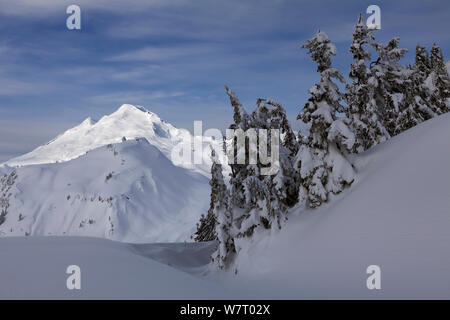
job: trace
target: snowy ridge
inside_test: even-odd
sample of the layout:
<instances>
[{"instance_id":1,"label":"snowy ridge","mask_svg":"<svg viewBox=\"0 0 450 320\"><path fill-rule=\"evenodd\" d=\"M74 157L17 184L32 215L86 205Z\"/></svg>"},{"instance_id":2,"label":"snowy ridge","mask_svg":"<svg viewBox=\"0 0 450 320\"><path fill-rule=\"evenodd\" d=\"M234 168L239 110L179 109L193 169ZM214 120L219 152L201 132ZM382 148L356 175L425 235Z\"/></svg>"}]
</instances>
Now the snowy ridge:
<instances>
[{"instance_id":1,"label":"snowy ridge","mask_svg":"<svg viewBox=\"0 0 450 320\"><path fill-rule=\"evenodd\" d=\"M6 175L0 189L4 194L0 205L6 212L0 224L0 236L47 235L69 235L101 237L130 242L183 241L189 239L201 214L207 211L209 200L209 190L208 179L202 175L181 167L174 166L170 160L143 137L118 143L106 145L88 152L84 155L70 161L60 163L33 165L14 168L6 167L0 170L1 176ZM89 122L72 130L69 134L89 128ZM12 180L12 184L6 182Z\"/></svg>"}]
</instances>

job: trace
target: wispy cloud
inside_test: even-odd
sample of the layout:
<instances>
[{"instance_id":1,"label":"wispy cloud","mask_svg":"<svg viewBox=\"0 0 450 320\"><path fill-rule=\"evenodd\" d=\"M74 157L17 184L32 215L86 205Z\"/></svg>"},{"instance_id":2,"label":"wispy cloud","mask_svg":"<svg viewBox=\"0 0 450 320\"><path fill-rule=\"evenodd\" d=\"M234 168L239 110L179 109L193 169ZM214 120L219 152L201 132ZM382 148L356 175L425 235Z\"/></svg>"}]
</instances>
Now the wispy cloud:
<instances>
[{"instance_id":1,"label":"wispy cloud","mask_svg":"<svg viewBox=\"0 0 450 320\"><path fill-rule=\"evenodd\" d=\"M160 47L147 47L123 53L108 59L110 61L152 61L169 60L178 58L183 57L188 57L204 55L215 51L215 48L210 45L193 45L182 46Z\"/></svg>"},{"instance_id":2,"label":"wispy cloud","mask_svg":"<svg viewBox=\"0 0 450 320\"><path fill-rule=\"evenodd\" d=\"M123 92L117 92L108 94L98 95L86 98L86 101L90 103L101 104L120 105L126 103L134 104L145 105L152 102L152 101L178 97L185 95L185 92L175 92L155 91L151 92L141 91L125 91Z\"/></svg>"},{"instance_id":3,"label":"wispy cloud","mask_svg":"<svg viewBox=\"0 0 450 320\"><path fill-rule=\"evenodd\" d=\"M151 8L155 8L178 5L187 1L183 0L146 0L144 1L138 0L118 1L102 0L93 1L89 0L77 0L75 4L72 0L13 0L15 1L2 0L0 3L0 12L10 15L28 17L29 19L38 18L52 14L65 13L65 10L69 5L78 4L82 9L107 11L119 13L134 12L142 12L142 10L147 10Z\"/></svg>"}]
</instances>

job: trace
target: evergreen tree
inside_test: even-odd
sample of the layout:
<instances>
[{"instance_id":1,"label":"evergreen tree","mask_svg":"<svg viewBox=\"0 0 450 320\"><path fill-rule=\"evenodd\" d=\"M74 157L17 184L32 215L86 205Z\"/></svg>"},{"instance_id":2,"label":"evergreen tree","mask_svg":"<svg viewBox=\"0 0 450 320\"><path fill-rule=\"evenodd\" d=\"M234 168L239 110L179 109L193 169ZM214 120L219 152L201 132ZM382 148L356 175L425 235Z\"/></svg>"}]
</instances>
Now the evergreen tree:
<instances>
[{"instance_id":1,"label":"evergreen tree","mask_svg":"<svg viewBox=\"0 0 450 320\"><path fill-rule=\"evenodd\" d=\"M336 55L336 48L330 41L326 33L319 30L313 38L306 41L302 48L306 48L311 57L317 64L317 70L320 74L321 78L319 83L315 84L309 91L311 96L300 113L297 118L301 120L305 123L310 123L311 125L309 133L308 142L311 147L322 149L327 149L328 145L328 134L330 126L336 118L336 112L344 112L344 108L340 103L342 96L337 86L332 79L336 79L344 84L344 79L337 69L331 67L331 56Z\"/></svg>"},{"instance_id":2,"label":"evergreen tree","mask_svg":"<svg viewBox=\"0 0 450 320\"><path fill-rule=\"evenodd\" d=\"M408 72L405 67L398 62L408 50L397 47L401 38L394 38L385 45L377 42L372 44L378 54L378 58L371 68L371 77L369 81L374 87L374 94L373 98L379 115L383 125L387 132L386 139L395 134L397 122L399 95L403 93L408 80L407 78Z\"/></svg>"},{"instance_id":3,"label":"evergreen tree","mask_svg":"<svg viewBox=\"0 0 450 320\"><path fill-rule=\"evenodd\" d=\"M443 62L443 57L440 48L434 45L431 51L431 58L424 47L417 45L416 50L415 64L409 68L408 79L404 88L403 97L400 104L399 116L397 122L396 135L422 122L448 111L446 104L445 91L445 85L438 87L444 84L448 75ZM433 84L434 85L430 85L429 78ZM439 74L443 76L436 76Z\"/></svg>"},{"instance_id":4,"label":"evergreen tree","mask_svg":"<svg viewBox=\"0 0 450 320\"><path fill-rule=\"evenodd\" d=\"M197 224L197 229L194 235L194 240L197 242L201 242L212 241L217 239L216 230L215 232L216 224L216 218L212 211L210 205L210 209L208 211L207 215L202 214L200 220ZM211 206L212 204L212 198L211 200Z\"/></svg>"},{"instance_id":5,"label":"evergreen tree","mask_svg":"<svg viewBox=\"0 0 450 320\"><path fill-rule=\"evenodd\" d=\"M245 202L243 181L248 175L248 150L238 150L237 138L233 137L233 140L228 142L233 149L233 153L232 157L228 151L228 155L231 171L230 181L231 207L242 208L245 206ZM234 91L233 91L225 85L226 92L229 98L234 111L233 117L234 121L228 128L235 130L240 129L245 132L249 127L250 117L243 107ZM245 152L245 163L238 163L238 152ZM246 137L246 145L249 143Z\"/></svg>"},{"instance_id":6,"label":"evergreen tree","mask_svg":"<svg viewBox=\"0 0 450 320\"><path fill-rule=\"evenodd\" d=\"M389 138L389 134L385 127L375 99L376 84L367 63L371 58L371 54L367 46L372 45L375 38L364 22L361 13L353 33L353 40L350 49L354 61L351 65L349 77L353 81L345 87L347 88L346 100L348 107L346 112L348 125L355 134L355 142L351 152L358 153L364 151L377 144L384 141Z\"/></svg>"},{"instance_id":7,"label":"evergreen tree","mask_svg":"<svg viewBox=\"0 0 450 320\"><path fill-rule=\"evenodd\" d=\"M291 158L296 152L296 144L295 137L290 127L284 110L280 104L273 100L258 99L256 109L250 116L246 113L234 92L227 88L227 92L234 110L234 122L229 128L234 129L244 129L245 133L253 131L257 140L249 142L249 137L245 135L245 145L238 151L237 137L233 142L234 156L230 165L232 171L230 180L231 190L231 200L236 237L248 237L252 235L256 228L279 229L286 209L294 205L297 201L298 190ZM260 130L267 132L267 151L271 151L271 129L275 129L284 133L284 139L280 146L280 158L271 164L277 167L276 175L262 175L261 170L266 166L258 159L257 163L249 163L251 148L261 148L264 141L260 141ZM237 157L241 154L245 154L245 164L239 164Z\"/></svg>"},{"instance_id":8,"label":"evergreen tree","mask_svg":"<svg viewBox=\"0 0 450 320\"><path fill-rule=\"evenodd\" d=\"M421 76L421 71L413 70L410 77L410 83L405 87L402 99L399 106L399 115L396 121L396 125L395 134L398 134L406 130L415 126L429 118L433 117L433 113L426 100L425 100L420 96L426 95Z\"/></svg>"},{"instance_id":9,"label":"evergreen tree","mask_svg":"<svg viewBox=\"0 0 450 320\"><path fill-rule=\"evenodd\" d=\"M407 72L407 79L404 83L402 98L399 104L399 115L397 119L395 134L398 134L417 125L422 122L432 118L441 113L440 108L436 106L437 99L431 89L426 84L426 80L429 76L431 72L431 65L428 53L424 47L417 44L415 62L413 66L406 68Z\"/></svg>"},{"instance_id":10,"label":"evergreen tree","mask_svg":"<svg viewBox=\"0 0 450 320\"><path fill-rule=\"evenodd\" d=\"M278 171L275 176L271 177L274 190L280 204L284 210L293 206L298 202L298 191L299 185L297 172L293 166L293 162L299 146L288 120L284 109L278 102L272 99L257 99L257 109L252 113L252 124L257 130L264 129L270 134L271 129L280 130L282 136L279 149L279 160ZM266 147L270 151L270 144Z\"/></svg>"},{"instance_id":11,"label":"evergreen tree","mask_svg":"<svg viewBox=\"0 0 450 320\"><path fill-rule=\"evenodd\" d=\"M441 48L434 44L430 52L430 61L432 72L432 80L433 84L436 89L434 93L434 102L440 114L445 113L450 111L450 79L445 63L443 55Z\"/></svg>"},{"instance_id":12,"label":"evergreen tree","mask_svg":"<svg viewBox=\"0 0 450 320\"><path fill-rule=\"evenodd\" d=\"M212 257L213 259L221 269L225 268L231 262L232 258L236 251L235 250L232 226L232 221L233 217L230 208L229 193L223 178L222 169L222 165L218 161L214 160L212 164L210 186L211 184L211 204L208 214L213 222L205 223L202 235L204 234L218 240L218 245L216 250Z\"/></svg>"},{"instance_id":13,"label":"evergreen tree","mask_svg":"<svg viewBox=\"0 0 450 320\"><path fill-rule=\"evenodd\" d=\"M210 206L207 215L201 215L200 221L197 225L197 229L194 236L194 240L198 242L217 240L216 228L217 224L217 207L228 207L228 194L227 196L228 190L223 180L222 167L219 163L217 163L213 152L212 157L213 162L211 168L211 178L208 184L211 186L210 201Z\"/></svg>"},{"instance_id":14,"label":"evergreen tree","mask_svg":"<svg viewBox=\"0 0 450 320\"><path fill-rule=\"evenodd\" d=\"M287 210L298 202L299 179L297 172L293 166L293 161L298 149L298 144L286 116L285 111L279 103L272 99L257 99L256 109L249 115L242 106L234 92L226 87L227 93L234 110L234 122L229 128L234 129L242 129L245 133L254 132L255 140L250 141L249 136L245 136L245 146L238 146L236 137L233 138L233 157L230 162L231 169L229 210L223 212L232 212L232 221L225 217L227 232L233 240L233 249L238 253L241 248L240 243L245 238L249 238L259 229L279 230L286 217ZM259 155L256 163L250 162L250 153L257 148L261 150L265 143L268 157L272 160L270 164L276 168L273 175L262 174L262 170L267 169ZM276 133L274 139L281 135L282 137L279 143L279 159L274 156L272 135ZM245 154L245 163L238 163L238 155ZM262 140L262 133L266 134L266 140ZM224 223L219 222L216 230L222 227L218 227ZM226 257L223 262L230 261ZM216 256L225 256L217 254ZM256 146L252 144L256 142Z\"/></svg>"},{"instance_id":15,"label":"evergreen tree","mask_svg":"<svg viewBox=\"0 0 450 320\"><path fill-rule=\"evenodd\" d=\"M345 119L339 119L336 113L343 113L346 109L341 105L342 95L333 79L344 82L343 77L337 69L331 67L331 56L336 55L336 49L325 32L319 30L313 38L307 41L302 47L308 49L308 53L318 65L317 69L321 77L320 82L309 90L311 96L297 118L310 125L309 136L301 142L296 158L295 165L299 171L302 181L301 194L300 198L305 197L309 207L316 207L328 200L328 194L331 192L336 194L342 191L344 187L351 184L354 179L354 173L351 165L345 157L345 151L353 148L355 137L351 130L347 127Z\"/></svg>"},{"instance_id":16,"label":"evergreen tree","mask_svg":"<svg viewBox=\"0 0 450 320\"><path fill-rule=\"evenodd\" d=\"M417 43L415 57L415 62L414 64L416 69L420 72L421 76L423 76L423 81L430 75L431 71L431 63L430 58L428 52L425 47L421 46Z\"/></svg>"}]
</instances>

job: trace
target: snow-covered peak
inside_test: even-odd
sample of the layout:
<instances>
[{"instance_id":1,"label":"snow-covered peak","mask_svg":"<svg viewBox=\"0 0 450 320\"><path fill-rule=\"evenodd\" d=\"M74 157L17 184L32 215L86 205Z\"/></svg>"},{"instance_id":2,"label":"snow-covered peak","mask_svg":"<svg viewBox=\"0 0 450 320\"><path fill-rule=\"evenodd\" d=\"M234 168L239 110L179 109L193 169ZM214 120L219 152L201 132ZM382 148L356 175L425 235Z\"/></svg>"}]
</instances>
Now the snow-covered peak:
<instances>
[{"instance_id":1,"label":"snow-covered peak","mask_svg":"<svg viewBox=\"0 0 450 320\"><path fill-rule=\"evenodd\" d=\"M10 160L5 163L10 166L19 166L69 161L82 155L91 150L108 144L121 142L123 138L132 139L139 137L144 137L170 159L171 152L174 146L183 141L189 141L193 137L187 129L180 129L164 121L156 114L140 106L136 106L128 104L124 104L112 114L104 116L97 122L89 118L85 120L80 124L66 131L46 144L26 154ZM208 175L209 169L207 165L202 165L201 168L191 168Z\"/></svg>"},{"instance_id":2,"label":"snow-covered peak","mask_svg":"<svg viewBox=\"0 0 450 320\"><path fill-rule=\"evenodd\" d=\"M95 124L97 122L90 117L86 118L80 125L81 126L85 126L89 127Z\"/></svg>"},{"instance_id":3,"label":"snow-covered peak","mask_svg":"<svg viewBox=\"0 0 450 320\"><path fill-rule=\"evenodd\" d=\"M138 117L148 115L152 117L156 121L162 122L160 121L162 121L158 115L146 109L145 107L141 106L137 106L129 104L123 104L123 105L119 107L120 108L107 117Z\"/></svg>"}]
</instances>

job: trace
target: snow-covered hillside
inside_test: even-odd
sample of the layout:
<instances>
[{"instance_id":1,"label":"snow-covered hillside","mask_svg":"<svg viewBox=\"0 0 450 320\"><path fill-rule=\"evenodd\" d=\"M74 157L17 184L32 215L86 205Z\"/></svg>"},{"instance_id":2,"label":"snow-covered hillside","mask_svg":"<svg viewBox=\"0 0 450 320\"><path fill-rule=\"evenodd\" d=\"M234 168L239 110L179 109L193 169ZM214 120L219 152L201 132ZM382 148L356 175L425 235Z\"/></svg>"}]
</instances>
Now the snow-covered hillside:
<instances>
[{"instance_id":1,"label":"snow-covered hillside","mask_svg":"<svg viewBox=\"0 0 450 320\"><path fill-rule=\"evenodd\" d=\"M237 264L239 282L246 287L254 287L256 291L266 292L270 298L450 298L450 113L423 123L354 158L358 171L358 179L350 189L320 209L293 213L287 224L278 234L270 236L262 235L251 240L244 251L239 253ZM366 268L370 265L378 265L381 269L381 290L367 290L366 285Z\"/></svg>"},{"instance_id":2,"label":"snow-covered hillside","mask_svg":"<svg viewBox=\"0 0 450 320\"><path fill-rule=\"evenodd\" d=\"M20 166L68 161L84 154L88 151L105 145L122 141L122 138L133 139L137 137L144 137L170 159L173 147L179 143L193 141L194 138L188 130L177 128L170 124L162 120L155 114L142 107L125 104L112 114L102 117L97 123L89 117L79 125L65 132L46 144L26 154L10 160L5 163L10 166ZM192 169L208 176L210 172L210 162L194 165L190 163L184 163L178 164L184 167ZM203 138L206 147L212 141L207 138Z\"/></svg>"},{"instance_id":3,"label":"snow-covered hillside","mask_svg":"<svg viewBox=\"0 0 450 320\"><path fill-rule=\"evenodd\" d=\"M201 214L206 212L209 204L209 190L208 179L200 174L181 167L174 166L168 158L144 138L138 138L97 148L75 159L66 162L25 166L16 168L0 168L0 176L4 176L0 182L0 207L4 213L0 217L0 236L17 235L73 235L102 237L131 242L182 241L189 239Z\"/></svg>"}]
</instances>

